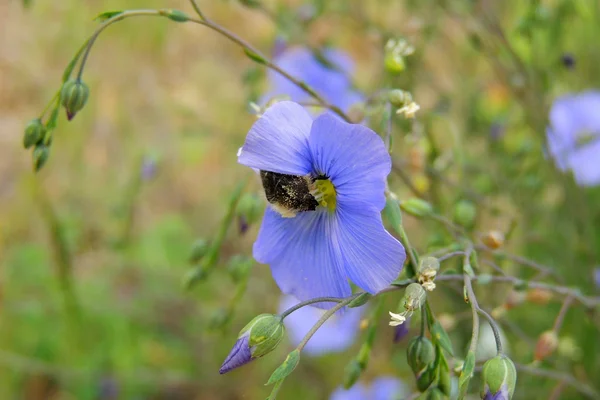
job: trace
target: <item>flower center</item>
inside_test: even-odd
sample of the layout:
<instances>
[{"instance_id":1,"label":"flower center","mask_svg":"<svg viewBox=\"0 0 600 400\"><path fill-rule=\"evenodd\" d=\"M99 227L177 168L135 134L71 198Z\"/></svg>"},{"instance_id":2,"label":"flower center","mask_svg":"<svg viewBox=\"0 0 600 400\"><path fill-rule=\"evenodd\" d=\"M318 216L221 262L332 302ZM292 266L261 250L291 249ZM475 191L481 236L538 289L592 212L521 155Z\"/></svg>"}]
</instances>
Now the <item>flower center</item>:
<instances>
[{"instance_id":1,"label":"flower center","mask_svg":"<svg viewBox=\"0 0 600 400\"><path fill-rule=\"evenodd\" d=\"M320 205L327 208L331 212L335 211L336 207L336 199L337 193L333 184L330 179L324 178L317 178L312 184L310 193Z\"/></svg>"}]
</instances>

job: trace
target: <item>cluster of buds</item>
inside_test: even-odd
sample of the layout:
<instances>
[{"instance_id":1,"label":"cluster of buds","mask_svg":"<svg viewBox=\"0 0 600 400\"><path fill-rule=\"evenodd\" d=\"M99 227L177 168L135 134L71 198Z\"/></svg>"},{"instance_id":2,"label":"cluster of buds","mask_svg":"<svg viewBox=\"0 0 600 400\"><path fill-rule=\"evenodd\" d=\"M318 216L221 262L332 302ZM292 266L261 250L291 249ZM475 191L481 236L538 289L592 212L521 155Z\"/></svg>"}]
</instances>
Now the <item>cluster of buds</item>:
<instances>
[{"instance_id":1,"label":"cluster of buds","mask_svg":"<svg viewBox=\"0 0 600 400\"><path fill-rule=\"evenodd\" d=\"M234 369L242 366L273 351L279 344L283 338L285 330L282 318L278 315L270 314L261 314L256 317L245 326L240 332L237 341L219 370L220 374L224 374Z\"/></svg>"},{"instance_id":2,"label":"cluster of buds","mask_svg":"<svg viewBox=\"0 0 600 400\"><path fill-rule=\"evenodd\" d=\"M405 57L414 53L414 47L409 44L405 39L401 38L399 39L391 39L386 43L384 51L384 63L387 70L392 73L400 73L406 69Z\"/></svg>"},{"instance_id":3,"label":"cluster of buds","mask_svg":"<svg viewBox=\"0 0 600 400\"><path fill-rule=\"evenodd\" d=\"M517 375L516 369L514 363L505 354L500 354L489 360L483 365L482 372L482 384L480 394L482 400L508 400L512 399L514 392L516 383Z\"/></svg>"},{"instance_id":4,"label":"cluster of buds","mask_svg":"<svg viewBox=\"0 0 600 400\"><path fill-rule=\"evenodd\" d=\"M415 311L419 309L426 299L426 292L420 284L416 283L412 283L407 286L403 299L401 301L402 309L400 313L395 313L389 312L391 319L388 325L396 327L404 323Z\"/></svg>"},{"instance_id":5,"label":"cluster of buds","mask_svg":"<svg viewBox=\"0 0 600 400\"><path fill-rule=\"evenodd\" d=\"M428 256L421 259L419 264L419 268L417 276L419 282L425 290L429 291L433 291L436 286L434 282L436 276L440 268L440 264L437 258Z\"/></svg>"},{"instance_id":6,"label":"cluster of buds","mask_svg":"<svg viewBox=\"0 0 600 400\"><path fill-rule=\"evenodd\" d=\"M410 119L414 118L416 113L421 107L414 101L412 96L410 92L399 89L392 89L388 94L388 101L395 107L397 107L396 114L403 114L406 118Z\"/></svg>"}]
</instances>

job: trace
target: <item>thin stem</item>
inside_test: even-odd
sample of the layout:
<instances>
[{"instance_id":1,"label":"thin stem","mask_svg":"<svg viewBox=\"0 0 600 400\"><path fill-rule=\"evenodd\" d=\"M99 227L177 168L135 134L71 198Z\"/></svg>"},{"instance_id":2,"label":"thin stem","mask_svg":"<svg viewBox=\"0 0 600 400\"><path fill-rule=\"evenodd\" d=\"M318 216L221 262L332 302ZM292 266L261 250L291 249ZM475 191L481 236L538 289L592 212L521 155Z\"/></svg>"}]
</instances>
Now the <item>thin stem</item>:
<instances>
[{"instance_id":1,"label":"thin stem","mask_svg":"<svg viewBox=\"0 0 600 400\"><path fill-rule=\"evenodd\" d=\"M288 315L305 306L321 302L329 302L340 303L350 298L326 297L320 297L318 298L310 299L299 303L291 307L285 311L280 315L282 319L285 319ZM357 297L357 295L349 296L353 299ZM359 295L363 293L359 293Z\"/></svg>"},{"instance_id":2,"label":"thin stem","mask_svg":"<svg viewBox=\"0 0 600 400\"><path fill-rule=\"evenodd\" d=\"M51 107L52 105L56 106L56 104L60 98L61 90L60 90L58 91L57 91L50 101L46 106L41 114L39 118L41 120L43 119L45 115Z\"/></svg>"},{"instance_id":3,"label":"thin stem","mask_svg":"<svg viewBox=\"0 0 600 400\"><path fill-rule=\"evenodd\" d=\"M555 320L552 330L558 335L560 329L564 320L564 318L573 299L573 297L569 296L567 296L563 303L563 304Z\"/></svg>"},{"instance_id":4,"label":"thin stem","mask_svg":"<svg viewBox=\"0 0 600 400\"><path fill-rule=\"evenodd\" d=\"M501 338L499 328L497 323L486 311L482 309L478 306L478 312L486 317L492 329L494 336L496 344L498 354L502 354L503 350Z\"/></svg>"},{"instance_id":5,"label":"thin stem","mask_svg":"<svg viewBox=\"0 0 600 400\"><path fill-rule=\"evenodd\" d=\"M464 256L466 252L462 251L453 251L455 252L448 253L438 258L438 260L441 264L441 262L454 257L459 256Z\"/></svg>"},{"instance_id":6,"label":"thin stem","mask_svg":"<svg viewBox=\"0 0 600 400\"><path fill-rule=\"evenodd\" d=\"M410 266L412 266L412 272L409 268L409 276L412 277L417 275L418 269L418 257L415 251L412 247L402 224L401 222L396 228L397 231L400 237L400 242L404 245L408 257L410 262Z\"/></svg>"},{"instance_id":7,"label":"thin stem","mask_svg":"<svg viewBox=\"0 0 600 400\"><path fill-rule=\"evenodd\" d=\"M311 338L324 323L333 315L338 311L350 303L350 302L355 298L351 297L337 304L333 307L325 312L321 317L305 336L302 340L298 345L296 349L302 352L302 350Z\"/></svg>"},{"instance_id":8,"label":"thin stem","mask_svg":"<svg viewBox=\"0 0 600 400\"><path fill-rule=\"evenodd\" d=\"M403 167L397 166L397 165L393 163L392 166L392 170L403 182L407 187L416 197L421 198L425 198L424 194L418 190L411 180L408 175L404 172Z\"/></svg>"},{"instance_id":9,"label":"thin stem","mask_svg":"<svg viewBox=\"0 0 600 400\"><path fill-rule=\"evenodd\" d=\"M284 381L284 379L281 380L276 382L273 388L271 393L267 399L268 400L275 400L282 385Z\"/></svg>"},{"instance_id":10,"label":"thin stem","mask_svg":"<svg viewBox=\"0 0 600 400\"><path fill-rule=\"evenodd\" d=\"M534 261L521 256L515 255L498 250L492 249L484 245L477 245L474 247L478 250L482 250L490 252L493 255L502 259L507 259L516 263L529 267L538 271L546 275L550 275L554 277L559 281L562 281L562 277L559 276L553 268L543 265Z\"/></svg>"},{"instance_id":11,"label":"thin stem","mask_svg":"<svg viewBox=\"0 0 600 400\"><path fill-rule=\"evenodd\" d=\"M473 323L471 341L469 348L469 351L475 353L477 348L479 331L479 325L478 306L477 302L472 286L471 281L471 277L465 273L463 276L464 283L467 290L468 300L471 305Z\"/></svg>"},{"instance_id":12,"label":"thin stem","mask_svg":"<svg viewBox=\"0 0 600 400\"><path fill-rule=\"evenodd\" d=\"M206 20L206 18L199 6L195 0L190 0L191 6L192 6L194 10L202 20Z\"/></svg>"},{"instance_id":13,"label":"thin stem","mask_svg":"<svg viewBox=\"0 0 600 400\"><path fill-rule=\"evenodd\" d=\"M427 316L427 308L424 306L421 307L421 312L420 331L420 336L424 336L425 334L425 328Z\"/></svg>"}]
</instances>

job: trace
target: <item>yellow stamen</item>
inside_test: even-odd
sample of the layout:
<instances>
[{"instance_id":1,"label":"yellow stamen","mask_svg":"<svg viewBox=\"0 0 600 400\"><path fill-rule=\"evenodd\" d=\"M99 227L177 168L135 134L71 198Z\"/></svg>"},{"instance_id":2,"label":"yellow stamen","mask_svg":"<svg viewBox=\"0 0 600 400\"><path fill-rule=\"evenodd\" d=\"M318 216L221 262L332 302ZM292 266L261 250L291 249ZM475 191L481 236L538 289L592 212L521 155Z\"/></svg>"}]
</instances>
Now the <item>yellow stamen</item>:
<instances>
[{"instance_id":1,"label":"yellow stamen","mask_svg":"<svg viewBox=\"0 0 600 400\"><path fill-rule=\"evenodd\" d=\"M316 200L321 206L326 207L330 212L335 211L336 207L336 198L337 194L335 188L332 183L329 179L318 179L313 182L312 187L311 193Z\"/></svg>"}]
</instances>

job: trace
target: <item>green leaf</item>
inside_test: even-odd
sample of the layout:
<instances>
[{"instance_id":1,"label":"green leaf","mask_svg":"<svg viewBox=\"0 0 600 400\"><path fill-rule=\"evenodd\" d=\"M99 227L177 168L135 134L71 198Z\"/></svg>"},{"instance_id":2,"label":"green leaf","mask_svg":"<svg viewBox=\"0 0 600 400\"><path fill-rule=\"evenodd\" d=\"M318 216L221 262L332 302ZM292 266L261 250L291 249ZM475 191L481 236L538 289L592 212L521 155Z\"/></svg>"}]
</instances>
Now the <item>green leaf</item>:
<instances>
[{"instance_id":1,"label":"green leaf","mask_svg":"<svg viewBox=\"0 0 600 400\"><path fill-rule=\"evenodd\" d=\"M463 367L461 373L459 377L459 394L458 399L460 400L464 399L467 393L469 386L471 378L472 378L475 366L475 354L473 351L469 351L465 359Z\"/></svg>"},{"instance_id":2,"label":"green leaf","mask_svg":"<svg viewBox=\"0 0 600 400\"><path fill-rule=\"evenodd\" d=\"M434 343L440 346L451 355L453 355L452 343L448 335L438 320L433 325L431 329L432 338Z\"/></svg>"},{"instance_id":3,"label":"green leaf","mask_svg":"<svg viewBox=\"0 0 600 400\"><path fill-rule=\"evenodd\" d=\"M244 52L249 58L258 63L262 65L263 65L267 64L267 60L263 57L257 53L249 49L245 48L244 51Z\"/></svg>"},{"instance_id":4,"label":"green leaf","mask_svg":"<svg viewBox=\"0 0 600 400\"><path fill-rule=\"evenodd\" d=\"M388 196L383 212L384 217L385 217L394 230L396 230L398 226L402 226L402 217L400 209L398 200L394 198Z\"/></svg>"},{"instance_id":5,"label":"green leaf","mask_svg":"<svg viewBox=\"0 0 600 400\"><path fill-rule=\"evenodd\" d=\"M288 354L288 355L282 364L273 372L268 381L267 384L268 385L281 381L291 374L294 370L298 364L300 359L300 351L297 349Z\"/></svg>"},{"instance_id":6,"label":"green leaf","mask_svg":"<svg viewBox=\"0 0 600 400\"><path fill-rule=\"evenodd\" d=\"M121 14L125 11L108 11L100 14L96 16L93 20L99 22L103 22L116 16Z\"/></svg>"},{"instance_id":7,"label":"green leaf","mask_svg":"<svg viewBox=\"0 0 600 400\"><path fill-rule=\"evenodd\" d=\"M364 292L366 293L362 293L352 300L347 306L348 308L352 308L359 307L367 303L373 296L371 294Z\"/></svg>"},{"instance_id":8,"label":"green leaf","mask_svg":"<svg viewBox=\"0 0 600 400\"><path fill-rule=\"evenodd\" d=\"M406 278L402 278L404 279L398 279L391 282L391 285L398 286L406 286L415 281L412 279Z\"/></svg>"}]
</instances>

